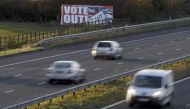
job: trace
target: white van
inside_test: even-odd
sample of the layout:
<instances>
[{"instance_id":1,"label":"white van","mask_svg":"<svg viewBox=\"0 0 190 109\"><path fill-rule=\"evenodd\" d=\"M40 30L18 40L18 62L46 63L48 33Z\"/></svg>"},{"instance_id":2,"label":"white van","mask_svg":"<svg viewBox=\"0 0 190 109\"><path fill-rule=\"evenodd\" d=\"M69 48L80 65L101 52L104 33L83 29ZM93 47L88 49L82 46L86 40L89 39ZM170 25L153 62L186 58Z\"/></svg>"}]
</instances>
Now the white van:
<instances>
[{"instance_id":1,"label":"white van","mask_svg":"<svg viewBox=\"0 0 190 109\"><path fill-rule=\"evenodd\" d=\"M167 70L149 69L145 69L140 71L135 74L131 84L128 89L127 92L126 97L126 101L129 107L131 107L135 105L135 104L144 103L150 103L154 105L161 106L168 106L170 105L174 94L174 90L173 75L172 70Z\"/></svg>"}]
</instances>

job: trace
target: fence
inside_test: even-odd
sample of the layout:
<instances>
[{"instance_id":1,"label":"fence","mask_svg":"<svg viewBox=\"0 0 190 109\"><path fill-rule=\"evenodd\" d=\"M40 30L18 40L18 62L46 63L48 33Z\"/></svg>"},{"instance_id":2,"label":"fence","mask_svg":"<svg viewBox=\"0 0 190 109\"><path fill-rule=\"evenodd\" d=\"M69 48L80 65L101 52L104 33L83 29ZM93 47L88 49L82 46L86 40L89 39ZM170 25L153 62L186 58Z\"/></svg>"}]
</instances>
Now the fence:
<instances>
[{"instance_id":1,"label":"fence","mask_svg":"<svg viewBox=\"0 0 190 109\"><path fill-rule=\"evenodd\" d=\"M53 37L66 35L79 33L83 32L87 32L92 31L104 29L115 27L125 26L127 24L127 20L125 19L115 19L113 20L108 20L92 22L85 23L81 24L65 25L56 27L57 28L44 29L37 31L26 34L20 34L12 35L8 36L0 37L0 50L11 49L20 47L26 44L32 44L36 42L40 41L47 38Z\"/></svg>"},{"instance_id":2,"label":"fence","mask_svg":"<svg viewBox=\"0 0 190 109\"><path fill-rule=\"evenodd\" d=\"M40 101L41 102L48 100L50 101L48 102L52 102L52 99L55 97L61 97L63 98L65 94L69 93L67 92L73 93L73 97L74 96L76 91L83 90L85 91L86 88L92 87L97 85L98 84L102 84L112 81L117 80L123 77L125 77L129 75L133 74L138 71L146 68L158 68L164 64L168 64L184 60L188 58L190 58L190 55L185 55L187 56L184 56L177 58L162 62L147 66L141 68L135 69L131 71L125 72L119 74L104 78L105 79L98 80L88 83L87 83L80 85L76 86L63 90L53 93L43 96L29 100L24 101L24 102L13 105L3 108L1 109L18 109L23 108L27 109L28 104L29 105L36 104L40 105Z\"/></svg>"},{"instance_id":3,"label":"fence","mask_svg":"<svg viewBox=\"0 0 190 109\"><path fill-rule=\"evenodd\" d=\"M175 28L177 27L190 25L190 18L185 18L181 19L178 19L163 21L149 23L134 25L128 26L130 25L119 27L114 28L114 27L107 29L105 29L94 31L80 33L67 35L55 37L48 38L44 40L40 41L33 46L48 47L56 46L68 43L73 43L78 41L79 42L83 41L87 41L99 39L103 39L116 37L126 35L135 34L139 33L156 31L166 29Z\"/></svg>"}]
</instances>

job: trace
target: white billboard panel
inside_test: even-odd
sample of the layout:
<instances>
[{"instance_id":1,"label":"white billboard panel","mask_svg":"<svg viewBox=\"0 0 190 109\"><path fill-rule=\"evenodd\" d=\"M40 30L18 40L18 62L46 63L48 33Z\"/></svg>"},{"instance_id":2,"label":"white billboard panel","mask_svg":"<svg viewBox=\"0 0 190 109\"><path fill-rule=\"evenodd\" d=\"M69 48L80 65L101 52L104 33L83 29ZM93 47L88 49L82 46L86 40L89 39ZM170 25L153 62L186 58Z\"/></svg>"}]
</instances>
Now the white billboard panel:
<instances>
[{"instance_id":1,"label":"white billboard panel","mask_svg":"<svg viewBox=\"0 0 190 109\"><path fill-rule=\"evenodd\" d=\"M61 8L61 25L70 24L75 24L87 22L94 22L102 20L113 19L113 7L111 6L99 6L83 5L75 5L67 4L63 4Z\"/></svg>"}]
</instances>

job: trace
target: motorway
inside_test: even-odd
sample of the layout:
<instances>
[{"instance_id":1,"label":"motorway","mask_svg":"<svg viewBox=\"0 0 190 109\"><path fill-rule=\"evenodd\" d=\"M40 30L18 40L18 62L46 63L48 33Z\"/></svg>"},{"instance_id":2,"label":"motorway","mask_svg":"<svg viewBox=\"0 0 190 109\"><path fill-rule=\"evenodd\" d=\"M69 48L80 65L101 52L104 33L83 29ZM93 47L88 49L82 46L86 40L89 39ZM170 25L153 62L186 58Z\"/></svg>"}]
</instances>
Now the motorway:
<instances>
[{"instance_id":1,"label":"motorway","mask_svg":"<svg viewBox=\"0 0 190 109\"><path fill-rule=\"evenodd\" d=\"M25 100L30 99L68 88L73 86L77 84L55 84L51 85L47 83L47 79L45 76L46 72L43 71L43 68L47 68L52 62L59 60L74 60L79 61L84 68L87 69L87 80L84 82L90 82L120 73L131 70L141 67L171 59L189 54L190 54L190 35L190 27L183 27L185 28L180 28L156 32L146 33L129 36L128 37L124 36L120 38L113 38L108 40L116 40L121 43L121 45L124 49L124 58L120 60L95 60L91 57L90 50L95 42L90 42L56 48L46 50L39 52L37 52L9 57L0 58L0 108L17 103L21 102Z\"/></svg>"},{"instance_id":2,"label":"motorway","mask_svg":"<svg viewBox=\"0 0 190 109\"><path fill-rule=\"evenodd\" d=\"M190 109L190 97L189 93L190 89L189 85L190 81L190 78L188 78L183 81L179 82L176 84L175 85L175 95L171 106L169 107L163 107L163 109ZM119 104L119 102L115 104L111 105L109 106L111 107L103 108L101 109L153 109L157 107L152 106L137 106L137 105L132 108L130 108L128 107L126 102L125 101L121 101Z\"/></svg>"}]
</instances>

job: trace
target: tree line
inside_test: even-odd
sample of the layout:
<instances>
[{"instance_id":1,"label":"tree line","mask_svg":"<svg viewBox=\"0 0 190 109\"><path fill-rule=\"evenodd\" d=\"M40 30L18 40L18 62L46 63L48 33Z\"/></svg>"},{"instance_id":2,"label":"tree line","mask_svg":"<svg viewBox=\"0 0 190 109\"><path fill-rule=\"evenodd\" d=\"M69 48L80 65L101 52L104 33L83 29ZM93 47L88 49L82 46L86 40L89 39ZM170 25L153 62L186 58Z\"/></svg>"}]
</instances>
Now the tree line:
<instances>
[{"instance_id":1,"label":"tree line","mask_svg":"<svg viewBox=\"0 0 190 109\"><path fill-rule=\"evenodd\" d=\"M130 20L132 22L136 22L140 23L145 22L163 20L169 18L173 18L188 17L190 14L190 0L0 0L0 21L7 21L28 22L43 22L45 23L53 21L59 22L60 20L60 8L63 2L65 4L70 4L101 5L112 5L114 8L114 18L126 18Z\"/></svg>"}]
</instances>

